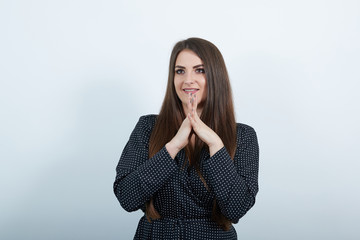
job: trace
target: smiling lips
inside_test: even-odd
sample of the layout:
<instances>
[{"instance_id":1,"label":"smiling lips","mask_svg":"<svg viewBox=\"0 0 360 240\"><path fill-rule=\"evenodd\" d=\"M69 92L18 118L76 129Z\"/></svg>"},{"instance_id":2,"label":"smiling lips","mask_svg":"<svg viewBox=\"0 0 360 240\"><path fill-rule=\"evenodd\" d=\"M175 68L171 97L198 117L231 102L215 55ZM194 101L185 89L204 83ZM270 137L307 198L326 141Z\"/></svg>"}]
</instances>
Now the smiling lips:
<instances>
[{"instance_id":1,"label":"smiling lips","mask_svg":"<svg viewBox=\"0 0 360 240\"><path fill-rule=\"evenodd\" d=\"M199 89L193 88L184 88L183 91L188 94L192 93L193 94L197 92L198 90L199 92Z\"/></svg>"}]
</instances>

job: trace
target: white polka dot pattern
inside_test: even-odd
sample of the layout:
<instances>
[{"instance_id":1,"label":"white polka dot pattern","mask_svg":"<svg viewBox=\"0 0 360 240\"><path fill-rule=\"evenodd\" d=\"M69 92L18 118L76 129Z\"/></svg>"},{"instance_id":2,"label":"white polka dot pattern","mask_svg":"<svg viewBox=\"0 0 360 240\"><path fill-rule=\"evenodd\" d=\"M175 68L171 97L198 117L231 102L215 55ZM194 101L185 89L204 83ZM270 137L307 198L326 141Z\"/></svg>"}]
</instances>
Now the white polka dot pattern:
<instances>
[{"instance_id":1,"label":"white polka dot pattern","mask_svg":"<svg viewBox=\"0 0 360 240\"><path fill-rule=\"evenodd\" d=\"M144 210L146 201L153 197L155 207L163 218L149 223L144 215L140 220L134 239L199 239L228 240L237 239L236 231L233 227L228 231L222 230L216 223L211 220L212 204L215 197L222 213L235 224L255 203L255 197L258 191L258 173L259 151L256 133L252 127L244 124L237 123L237 147L234 162L230 157L225 147L221 149L210 158L208 150L203 149L201 155L200 170L210 190L207 190L193 167L190 167L186 160L184 150L180 150L174 161L164 147L149 160L148 155L148 143L152 129L156 120L156 115L147 115L140 118L123 151L116 169L117 173L114 184L114 192L122 207L127 211Z\"/></svg>"}]
</instances>

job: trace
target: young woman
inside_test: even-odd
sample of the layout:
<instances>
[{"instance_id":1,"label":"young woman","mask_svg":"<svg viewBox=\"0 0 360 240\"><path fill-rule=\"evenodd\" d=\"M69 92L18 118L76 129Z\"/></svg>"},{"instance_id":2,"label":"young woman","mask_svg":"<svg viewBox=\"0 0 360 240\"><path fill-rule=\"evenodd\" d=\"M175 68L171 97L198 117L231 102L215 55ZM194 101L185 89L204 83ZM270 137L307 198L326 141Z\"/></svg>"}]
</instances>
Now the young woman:
<instances>
[{"instance_id":1,"label":"young woman","mask_svg":"<svg viewBox=\"0 0 360 240\"><path fill-rule=\"evenodd\" d=\"M217 47L208 41L198 38L190 38L175 44L170 59L168 83L164 100L159 115L147 115L140 118L123 151L116 169L117 173L114 185L114 192L122 207L129 212L140 209L146 213L140 220L134 239L222 239L227 240L238 239L232 223L236 223L255 204L255 197L258 191L258 173L259 151L256 133L252 127L235 121L230 82L223 58Z\"/></svg>"}]
</instances>

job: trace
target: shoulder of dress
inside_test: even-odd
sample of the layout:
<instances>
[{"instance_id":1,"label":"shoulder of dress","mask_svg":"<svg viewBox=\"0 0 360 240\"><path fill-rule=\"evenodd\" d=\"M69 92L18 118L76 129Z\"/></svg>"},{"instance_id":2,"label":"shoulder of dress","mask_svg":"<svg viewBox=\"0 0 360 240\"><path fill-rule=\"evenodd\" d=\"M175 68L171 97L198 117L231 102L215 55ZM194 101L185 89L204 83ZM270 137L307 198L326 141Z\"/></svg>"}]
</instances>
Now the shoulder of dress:
<instances>
[{"instance_id":1,"label":"shoulder of dress","mask_svg":"<svg viewBox=\"0 0 360 240\"><path fill-rule=\"evenodd\" d=\"M236 124L238 129L241 128L239 129L254 130L255 131L253 127L249 125L242 123L238 123Z\"/></svg>"},{"instance_id":2,"label":"shoulder of dress","mask_svg":"<svg viewBox=\"0 0 360 240\"><path fill-rule=\"evenodd\" d=\"M158 115L154 114L147 114L149 115L144 115L139 118L137 126L143 130L148 131L150 131L150 133L154 126Z\"/></svg>"},{"instance_id":3,"label":"shoulder of dress","mask_svg":"<svg viewBox=\"0 0 360 240\"><path fill-rule=\"evenodd\" d=\"M152 114L147 114L149 115L144 115L140 117L131 135L130 140L135 141L142 142L146 143L148 140L151 134L153 127L154 127L157 116L158 115Z\"/></svg>"},{"instance_id":4,"label":"shoulder of dress","mask_svg":"<svg viewBox=\"0 0 360 240\"><path fill-rule=\"evenodd\" d=\"M145 123L150 124L155 123L156 120L158 115L156 114L147 114L149 115L144 115L139 118L139 121L141 121Z\"/></svg>"},{"instance_id":5,"label":"shoulder of dress","mask_svg":"<svg viewBox=\"0 0 360 240\"><path fill-rule=\"evenodd\" d=\"M255 129L251 126L243 123L237 123L237 138L243 140L243 141L250 138L256 137L256 133Z\"/></svg>"}]
</instances>

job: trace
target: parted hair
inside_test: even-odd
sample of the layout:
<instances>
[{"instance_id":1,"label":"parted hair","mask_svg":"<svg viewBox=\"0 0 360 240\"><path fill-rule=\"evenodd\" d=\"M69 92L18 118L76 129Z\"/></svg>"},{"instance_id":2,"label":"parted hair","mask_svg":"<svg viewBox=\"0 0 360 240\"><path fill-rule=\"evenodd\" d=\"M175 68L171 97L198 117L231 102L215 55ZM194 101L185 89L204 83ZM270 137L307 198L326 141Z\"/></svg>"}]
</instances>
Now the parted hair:
<instances>
[{"instance_id":1,"label":"parted hair","mask_svg":"<svg viewBox=\"0 0 360 240\"><path fill-rule=\"evenodd\" d=\"M233 160L236 149L236 124L230 83L228 73L222 55L216 46L209 41L199 38L189 38L175 44L170 57L168 80L165 96L162 106L149 140L149 157L151 158L169 142L176 134L186 116L183 110L182 103L178 96L174 85L175 65L178 54L185 49L193 51L203 61L207 85L207 96L204 102L200 119L215 132L216 132L223 142L226 149ZM195 135L195 144L193 148L189 143L185 148L185 152L191 166L195 168L206 188L209 189L200 171L200 151L208 146ZM229 230L231 226L231 221L227 219L221 212L215 200L214 201L212 216L213 220L221 227L225 230ZM146 203L146 215L149 220L162 218L154 206L152 199Z\"/></svg>"}]
</instances>

